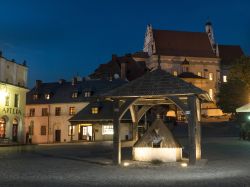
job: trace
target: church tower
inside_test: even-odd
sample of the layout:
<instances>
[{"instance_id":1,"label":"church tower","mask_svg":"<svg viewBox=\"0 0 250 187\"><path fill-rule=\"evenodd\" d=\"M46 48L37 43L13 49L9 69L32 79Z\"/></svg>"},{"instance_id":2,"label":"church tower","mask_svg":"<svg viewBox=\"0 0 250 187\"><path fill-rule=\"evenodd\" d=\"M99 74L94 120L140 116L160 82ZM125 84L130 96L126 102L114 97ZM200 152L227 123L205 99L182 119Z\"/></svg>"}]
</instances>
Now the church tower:
<instances>
[{"instance_id":1,"label":"church tower","mask_svg":"<svg viewBox=\"0 0 250 187\"><path fill-rule=\"evenodd\" d=\"M153 36L153 29L151 24L148 24L147 27L145 35L144 43L143 52L147 52L149 56L150 56L155 53L156 49L155 51L155 44Z\"/></svg>"},{"instance_id":2,"label":"church tower","mask_svg":"<svg viewBox=\"0 0 250 187\"><path fill-rule=\"evenodd\" d=\"M205 30L209 38L210 42L211 45L214 52L215 53L217 54L218 53L217 50L216 44L215 42L213 29L212 24L210 21L207 21L205 25Z\"/></svg>"}]
</instances>

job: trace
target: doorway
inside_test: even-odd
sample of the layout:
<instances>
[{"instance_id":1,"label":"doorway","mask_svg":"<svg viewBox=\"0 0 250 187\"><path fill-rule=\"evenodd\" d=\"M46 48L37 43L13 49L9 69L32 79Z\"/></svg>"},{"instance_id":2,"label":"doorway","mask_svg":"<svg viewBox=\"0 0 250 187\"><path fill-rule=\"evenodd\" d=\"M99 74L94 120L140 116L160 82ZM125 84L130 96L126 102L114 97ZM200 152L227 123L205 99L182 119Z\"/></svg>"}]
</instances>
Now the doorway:
<instances>
[{"instance_id":1,"label":"doorway","mask_svg":"<svg viewBox=\"0 0 250 187\"><path fill-rule=\"evenodd\" d=\"M55 130L55 142L61 142L61 130Z\"/></svg>"},{"instance_id":2,"label":"doorway","mask_svg":"<svg viewBox=\"0 0 250 187\"><path fill-rule=\"evenodd\" d=\"M79 140L92 141L92 125L81 125L79 131Z\"/></svg>"},{"instance_id":3,"label":"doorway","mask_svg":"<svg viewBox=\"0 0 250 187\"><path fill-rule=\"evenodd\" d=\"M0 121L0 138L5 138L6 122L5 119L1 118Z\"/></svg>"},{"instance_id":4,"label":"doorway","mask_svg":"<svg viewBox=\"0 0 250 187\"><path fill-rule=\"evenodd\" d=\"M15 118L13 121L12 132L12 140L13 142L17 142L18 128L18 122Z\"/></svg>"}]
</instances>

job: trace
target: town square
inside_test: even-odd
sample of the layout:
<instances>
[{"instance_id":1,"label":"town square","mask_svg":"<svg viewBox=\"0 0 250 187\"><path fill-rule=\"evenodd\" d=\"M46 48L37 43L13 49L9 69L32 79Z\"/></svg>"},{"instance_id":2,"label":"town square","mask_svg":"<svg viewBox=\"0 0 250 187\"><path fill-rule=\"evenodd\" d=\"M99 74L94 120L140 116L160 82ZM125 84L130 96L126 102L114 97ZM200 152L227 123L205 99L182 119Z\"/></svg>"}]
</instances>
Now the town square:
<instances>
[{"instance_id":1,"label":"town square","mask_svg":"<svg viewBox=\"0 0 250 187\"><path fill-rule=\"evenodd\" d=\"M63 0L44 1L20 0L1 1L0 21L0 97L0 186L6 187L19 186L54 186L76 186L192 186L245 187L250 186L250 18L248 11L250 4L248 0L232 1L199 1L177 2L158 0L154 2L146 0L139 1Z\"/></svg>"}]
</instances>

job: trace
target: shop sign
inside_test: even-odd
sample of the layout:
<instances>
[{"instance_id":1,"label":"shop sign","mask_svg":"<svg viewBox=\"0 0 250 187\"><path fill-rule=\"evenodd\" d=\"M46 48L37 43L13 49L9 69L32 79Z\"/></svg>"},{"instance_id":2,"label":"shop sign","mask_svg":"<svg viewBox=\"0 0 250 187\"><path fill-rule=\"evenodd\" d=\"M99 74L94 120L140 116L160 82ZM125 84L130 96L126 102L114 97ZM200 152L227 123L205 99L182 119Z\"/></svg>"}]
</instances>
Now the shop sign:
<instances>
[{"instance_id":1,"label":"shop sign","mask_svg":"<svg viewBox=\"0 0 250 187\"><path fill-rule=\"evenodd\" d=\"M2 109L2 112L6 114L12 114L17 115L21 115L21 110L17 108L14 108L6 107Z\"/></svg>"}]
</instances>

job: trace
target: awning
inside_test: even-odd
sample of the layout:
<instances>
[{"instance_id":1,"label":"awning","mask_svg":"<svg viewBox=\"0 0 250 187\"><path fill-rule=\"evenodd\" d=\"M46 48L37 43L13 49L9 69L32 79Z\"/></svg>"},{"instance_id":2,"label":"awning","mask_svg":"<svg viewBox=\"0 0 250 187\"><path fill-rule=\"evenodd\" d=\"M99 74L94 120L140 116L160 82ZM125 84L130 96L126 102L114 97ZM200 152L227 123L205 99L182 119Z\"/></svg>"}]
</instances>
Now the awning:
<instances>
[{"instance_id":1,"label":"awning","mask_svg":"<svg viewBox=\"0 0 250 187\"><path fill-rule=\"evenodd\" d=\"M250 112L250 102L249 104L243 105L243 106L236 109L236 112Z\"/></svg>"}]
</instances>

